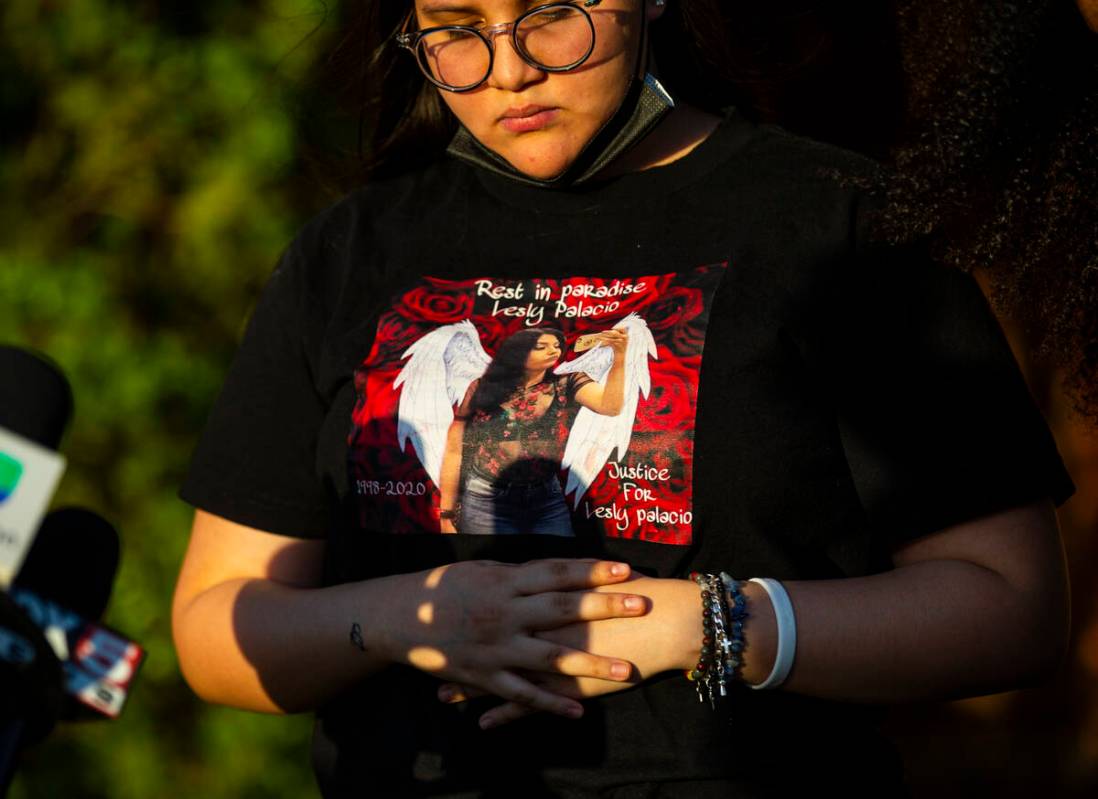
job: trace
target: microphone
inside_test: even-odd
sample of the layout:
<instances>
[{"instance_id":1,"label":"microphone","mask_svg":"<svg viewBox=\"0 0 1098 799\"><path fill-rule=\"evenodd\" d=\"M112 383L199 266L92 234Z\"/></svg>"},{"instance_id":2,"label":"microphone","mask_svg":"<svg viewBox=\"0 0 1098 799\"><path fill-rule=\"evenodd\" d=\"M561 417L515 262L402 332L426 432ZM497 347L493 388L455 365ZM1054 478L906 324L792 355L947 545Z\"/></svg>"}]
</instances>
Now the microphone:
<instances>
[{"instance_id":1,"label":"microphone","mask_svg":"<svg viewBox=\"0 0 1098 799\"><path fill-rule=\"evenodd\" d=\"M118 535L106 521L91 512L69 507L43 517L66 465L56 450L73 410L72 390L62 373L49 359L16 347L0 345L0 590L0 626L0 705L5 721L0 726L0 796L11 778L17 750L44 737L60 717L97 714L113 718L120 713L133 678L145 655L141 647L92 620L100 618L108 602L119 555Z\"/></svg>"},{"instance_id":2,"label":"microphone","mask_svg":"<svg viewBox=\"0 0 1098 799\"><path fill-rule=\"evenodd\" d=\"M52 648L40 630L10 596L0 591L0 717L13 721L0 727L0 752L11 749L5 754L0 754L0 762L8 762L15 749L41 740L51 731L56 721L62 714L66 703L61 664Z\"/></svg>"},{"instance_id":3,"label":"microphone","mask_svg":"<svg viewBox=\"0 0 1098 799\"><path fill-rule=\"evenodd\" d=\"M61 664L66 694L72 699L65 708L67 717L87 715L86 708L112 719L120 714L136 672L144 658L144 651L140 646L95 621L101 617L108 603L119 560L119 535L108 522L93 512L78 508L64 508L52 512L46 517L17 578L10 588L11 597L41 631Z\"/></svg>"},{"instance_id":4,"label":"microphone","mask_svg":"<svg viewBox=\"0 0 1098 799\"><path fill-rule=\"evenodd\" d=\"M7 588L21 566L64 469L64 459L55 452L73 410L72 390L60 370L48 359L16 347L0 346L0 461L0 588ZM18 750L47 736L66 705L61 662L41 631L9 595L0 592L0 681L4 724L0 724L0 784L4 793L11 778Z\"/></svg>"},{"instance_id":5,"label":"microphone","mask_svg":"<svg viewBox=\"0 0 1098 799\"><path fill-rule=\"evenodd\" d=\"M64 470L66 460L55 451L72 412L73 402L71 388L60 370L46 358L13 346L0 346L0 453L0 588L6 588L20 568Z\"/></svg>"},{"instance_id":6,"label":"microphone","mask_svg":"<svg viewBox=\"0 0 1098 799\"><path fill-rule=\"evenodd\" d=\"M50 512L43 521L12 586L46 597L86 619L101 619L108 605L119 562L120 552L119 536L112 525L96 513L77 507L65 507Z\"/></svg>"},{"instance_id":7,"label":"microphone","mask_svg":"<svg viewBox=\"0 0 1098 799\"><path fill-rule=\"evenodd\" d=\"M0 373L4 378L0 383L0 425L45 448L56 450L72 414L73 397L70 385L58 367L45 356L14 346L0 344Z\"/></svg>"}]
</instances>

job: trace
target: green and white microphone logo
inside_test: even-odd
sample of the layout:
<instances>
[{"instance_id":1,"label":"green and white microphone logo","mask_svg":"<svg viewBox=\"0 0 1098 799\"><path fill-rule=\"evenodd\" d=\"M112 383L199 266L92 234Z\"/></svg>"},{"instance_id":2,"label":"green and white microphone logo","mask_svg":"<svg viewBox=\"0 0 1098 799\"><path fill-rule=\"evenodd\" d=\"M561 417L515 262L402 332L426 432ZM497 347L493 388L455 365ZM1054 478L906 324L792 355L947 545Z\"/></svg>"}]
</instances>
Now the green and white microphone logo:
<instances>
[{"instance_id":1,"label":"green and white microphone logo","mask_svg":"<svg viewBox=\"0 0 1098 799\"><path fill-rule=\"evenodd\" d=\"M0 451L0 504L4 503L14 492L23 473L23 466L20 461Z\"/></svg>"}]
</instances>

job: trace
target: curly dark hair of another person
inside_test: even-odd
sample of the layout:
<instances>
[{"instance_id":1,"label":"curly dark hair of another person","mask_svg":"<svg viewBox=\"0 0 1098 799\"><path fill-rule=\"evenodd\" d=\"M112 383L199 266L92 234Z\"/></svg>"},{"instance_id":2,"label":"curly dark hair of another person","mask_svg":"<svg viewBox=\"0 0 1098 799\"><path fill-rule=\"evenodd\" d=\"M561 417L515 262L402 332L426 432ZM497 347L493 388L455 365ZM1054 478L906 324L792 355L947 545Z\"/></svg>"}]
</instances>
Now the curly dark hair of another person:
<instances>
[{"instance_id":1,"label":"curly dark hair of another person","mask_svg":"<svg viewBox=\"0 0 1098 799\"><path fill-rule=\"evenodd\" d=\"M526 328L515 333L504 340L480 381L472 399L471 406L472 411L482 410L490 414L497 413L502 405L523 383L526 376L525 365L528 356L543 335L551 335L556 338L562 354L566 348L566 340L562 331L551 328Z\"/></svg>"},{"instance_id":2,"label":"curly dark hair of another person","mask_svg":"<svg viewBox=\"0 0 1098 799\"><path fill-rule=\"evenodd\" d=\"M1065 371L1065 385L1077 410L1091 421L1098 420L1098 35L1089 30L1075 4L1066 0L1016 0L1010 3L990 3L979 0L902 0L899 10L900 36L909 83L909 134L895 153L895 169L884 185L886 203L876 229L886 239L902 243L926 236L937 259L966 271L983 271L996 312L1021 324L1036 355Z\"/></svg>"}]
</instances>

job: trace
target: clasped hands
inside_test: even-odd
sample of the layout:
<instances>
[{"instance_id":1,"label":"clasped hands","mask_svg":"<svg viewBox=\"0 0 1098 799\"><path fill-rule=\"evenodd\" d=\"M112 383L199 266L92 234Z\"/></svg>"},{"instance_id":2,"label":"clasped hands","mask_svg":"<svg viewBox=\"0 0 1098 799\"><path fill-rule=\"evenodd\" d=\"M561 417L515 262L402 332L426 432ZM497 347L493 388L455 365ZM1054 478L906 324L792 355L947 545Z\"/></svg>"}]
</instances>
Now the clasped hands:
<instances>
[{"instance_id":1,"label":"clasped hands","mask_svg":"<svg viewBox=\"0 0 1098 799\"><path fill-rule=\"evenodd\" d=\"M701 608L697 587L685 580L666 580L634 576L626 564L584 559L548 559L513 565L487 561L461 562L412 575L397 601L404 612L393 614L392 619L416 619L412 624L396 624L389 632L393 658L441 678L439 701L458 702L484 695L498 696L504 702L481 716L481 728L494 727L540 710L576 719L583 714L582 698L623 690L659 672L690 667L696 660L701 638Z\"/></svg>"}]
</instances>

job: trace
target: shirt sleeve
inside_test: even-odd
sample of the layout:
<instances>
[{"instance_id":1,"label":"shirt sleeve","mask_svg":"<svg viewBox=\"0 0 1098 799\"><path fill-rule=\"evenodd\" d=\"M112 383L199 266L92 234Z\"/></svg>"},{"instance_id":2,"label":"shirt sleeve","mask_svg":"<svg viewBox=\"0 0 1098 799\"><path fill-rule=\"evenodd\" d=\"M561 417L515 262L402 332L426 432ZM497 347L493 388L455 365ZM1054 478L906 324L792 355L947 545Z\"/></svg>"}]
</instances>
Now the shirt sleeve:
<instances>
[{"instance_id":1,"label":"shirt sleeve","mask_svg":"<svg viewBox=\"0 0 1098 799\"><path fill-rule=\"evenodd\" d=\"M595 381L585 372L575 372L567 374L567 397L569 401L574 400L576 394L581 388Z\"/></svg>"},{"instance_id":2,"label":"shirt sleeve","mask_svg":"<svg viewBox=\"0 0 1098 799\"><path fill-rule=\"evenodd\" d=\"M1075 490L1046 422L1033 401L1004 335L976 281L960 271L935 264L917 248L901 251L881 249L860 259L838 284L821 340L828 342L827 374L843 444L854 482L875 534L895 545L978 517L1045 498L1061 505Z\"/></svg>"},{"instance_id":3,"label":"shirt sleeve","mask_svg":"<svg viewBox=\"0 0 1098 799\"><path fill-rule=\"evenodd\" d=\"M266 284L195 451L180 497L194 506L244 525L279 534L305 538L320 538L326 534L331 497L318 473L317 440L326 409L313 381L306 336L308 310L311 304L299 263L292 250L284 255Z\"/></svg>"}]
</instances>

